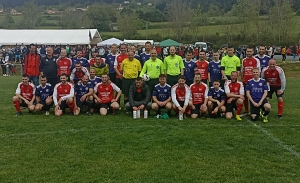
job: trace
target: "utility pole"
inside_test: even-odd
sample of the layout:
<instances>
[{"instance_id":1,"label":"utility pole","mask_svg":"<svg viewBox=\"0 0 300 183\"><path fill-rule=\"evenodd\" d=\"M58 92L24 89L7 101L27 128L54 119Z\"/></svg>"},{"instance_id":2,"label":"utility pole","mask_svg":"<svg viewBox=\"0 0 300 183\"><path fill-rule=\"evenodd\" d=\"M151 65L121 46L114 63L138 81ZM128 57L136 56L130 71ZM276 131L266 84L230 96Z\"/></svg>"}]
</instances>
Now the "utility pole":
<instances>
[{"instance_id":1,"label":"utility pole","mask_svg":"<svg viewBox=\"0 0 300 183\"><path fill-rule=\"evenodd\" d=\"M146 21L146 41L148 38L148 21Z\"/></svg>"}]
</instances>

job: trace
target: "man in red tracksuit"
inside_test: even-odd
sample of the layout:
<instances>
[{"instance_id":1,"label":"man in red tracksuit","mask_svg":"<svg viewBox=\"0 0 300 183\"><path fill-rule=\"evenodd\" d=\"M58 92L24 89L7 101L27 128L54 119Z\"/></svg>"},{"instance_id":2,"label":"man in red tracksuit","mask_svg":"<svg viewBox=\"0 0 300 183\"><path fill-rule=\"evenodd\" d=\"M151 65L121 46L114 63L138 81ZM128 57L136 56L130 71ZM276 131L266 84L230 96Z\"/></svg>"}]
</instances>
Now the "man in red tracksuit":
<instances>
[{"instance_id":1,"label":"man in red tracksuit","mask_svg":"<svg viewBox=\"0 0 300 183\"><path fill-rule=\"evenodd\" d=\"M41 59L39 54L37 54L36 50L36 46L33 44L30 45L29 53L25 54L24 59L24 74L26 74L29 78L30 82L31 80L36 87L39 84L40 66Z\"/></svg>"}]
</instances>

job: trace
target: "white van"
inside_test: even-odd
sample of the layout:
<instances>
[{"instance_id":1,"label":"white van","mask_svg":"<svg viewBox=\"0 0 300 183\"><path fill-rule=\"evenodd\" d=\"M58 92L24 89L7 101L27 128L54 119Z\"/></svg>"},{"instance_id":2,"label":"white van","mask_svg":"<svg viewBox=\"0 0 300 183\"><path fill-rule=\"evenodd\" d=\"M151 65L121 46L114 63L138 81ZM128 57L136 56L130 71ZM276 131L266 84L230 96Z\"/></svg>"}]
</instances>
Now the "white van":
<instances>
[{"instance_id":1,"label":"white van","mask_svg":"<svg viewBox=\"0 0 300 183\"><path fill-rule=\"evenodd\" d=\"M208 46L206 42L196 42L194 46L199 48L201 46L204 51L206 51Z\"/></svg>"}]
</instances>

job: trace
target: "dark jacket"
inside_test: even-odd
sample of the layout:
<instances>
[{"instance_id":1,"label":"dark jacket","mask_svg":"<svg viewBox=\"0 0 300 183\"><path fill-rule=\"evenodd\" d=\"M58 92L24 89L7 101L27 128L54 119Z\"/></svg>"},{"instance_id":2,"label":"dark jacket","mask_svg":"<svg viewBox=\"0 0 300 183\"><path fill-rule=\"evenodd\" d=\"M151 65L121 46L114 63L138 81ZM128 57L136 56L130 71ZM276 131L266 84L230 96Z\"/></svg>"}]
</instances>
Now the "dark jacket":
<instances>
[{"instance_id":1,"label":"dark jacket","mask_svg":"<svg viewBox=\"0 0 300 183\"><path fill-rule=\"evenodd\" d=\"M130 106L134 106L134 101L142 101L142 102L145 106L150 102L151 96L149 87L144 82L142 86L142 91L140 92L138 92L136 86L134 82L130 87L129 92L129 100Z\"/></svg>"}]
</instances>

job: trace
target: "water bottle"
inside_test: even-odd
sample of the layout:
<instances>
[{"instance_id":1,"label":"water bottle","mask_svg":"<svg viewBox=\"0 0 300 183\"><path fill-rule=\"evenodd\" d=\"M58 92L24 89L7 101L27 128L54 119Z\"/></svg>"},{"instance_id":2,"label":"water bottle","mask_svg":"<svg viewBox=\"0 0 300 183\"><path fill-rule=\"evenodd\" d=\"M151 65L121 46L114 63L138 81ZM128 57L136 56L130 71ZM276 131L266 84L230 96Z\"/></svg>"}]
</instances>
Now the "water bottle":
<instances>
[{"instance_id":1,"label":"water bottle","mask_svg":"<svg viewBox=\"0 0 300 183\"><path fill-rule=\"evenodd\" d=\"M144 110L144 117L145 119L148 118L148 111L146 110Z\"/></svg>"},{"instance_id":2,"label":"water bottle","mask_svg":"<svg viewBox=\"0 0 300 183\"><path fill-rule=\"evenodd\" d=\"M137 110L136 113L137 118L140 118L140 110Z\"/></svg>"},{"instance_id":3,"label":"water bottle","mask_svg":"<svg viewBox=\"0 0 300 183\"><path fill-rule=\"evenodd\" d=\"M183 120L183 114L179 114L179 120Z\"/></svg>"},{"instance_id":4,"label":"water bottle","mask_svg":"<svg viewBox=\"0 0 300 183\"><path fill-rule=\"evenodd\" d=\"M137 111L133 111L133 119L137 119Z\"/></svg>"}]
</instances>

